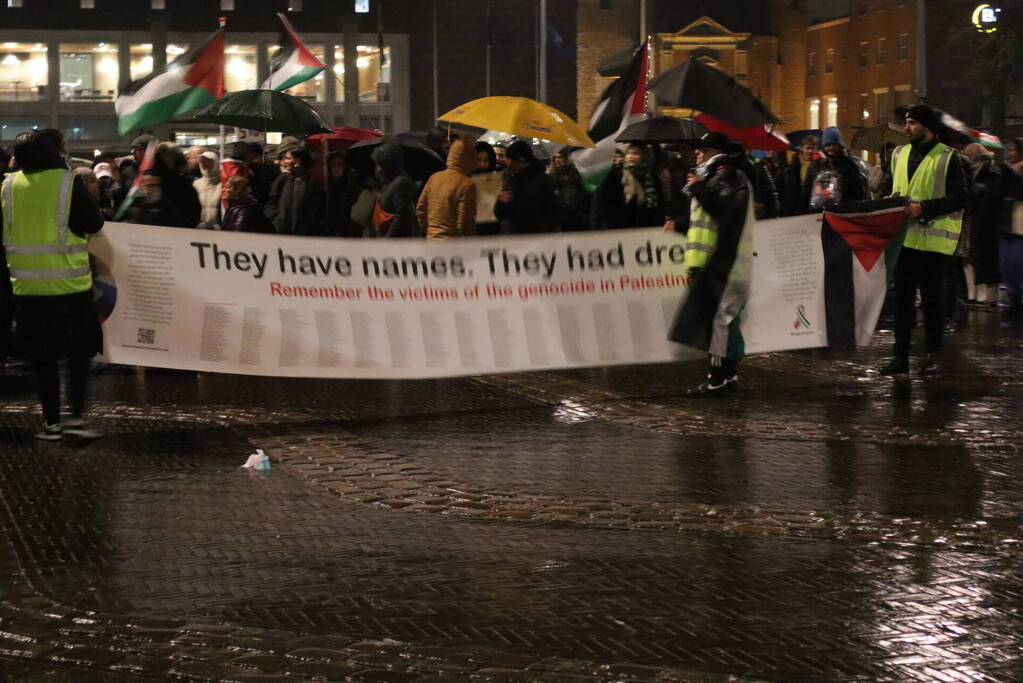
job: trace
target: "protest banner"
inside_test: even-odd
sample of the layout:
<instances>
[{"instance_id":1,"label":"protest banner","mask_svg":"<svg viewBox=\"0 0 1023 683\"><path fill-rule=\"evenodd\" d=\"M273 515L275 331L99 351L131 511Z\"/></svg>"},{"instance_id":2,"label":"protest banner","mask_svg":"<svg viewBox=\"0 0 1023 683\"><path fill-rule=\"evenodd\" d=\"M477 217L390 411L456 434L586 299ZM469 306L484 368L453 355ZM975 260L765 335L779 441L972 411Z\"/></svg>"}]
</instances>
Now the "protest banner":
<instances>
[{"instance_id":1,"label":"protest banner","mask_svg":"<svg viewBox=\"0 0 1023 683\"><path fill-rule=\"evenodd\" d=\"M682 236L655 229L565 233L427 242L423 240L360 240L250 234L108 223L90 243L96 266L97 309L104 320L105 360L115 363L254 375L349 378L420 378L558 368L671 361L696 355L665 338L684 291ZM751 353L823 345L823 263L820 254L820 224L812 216L766 222L756 230L753 298L743 327Z\"/></svg>"}]
</instances>

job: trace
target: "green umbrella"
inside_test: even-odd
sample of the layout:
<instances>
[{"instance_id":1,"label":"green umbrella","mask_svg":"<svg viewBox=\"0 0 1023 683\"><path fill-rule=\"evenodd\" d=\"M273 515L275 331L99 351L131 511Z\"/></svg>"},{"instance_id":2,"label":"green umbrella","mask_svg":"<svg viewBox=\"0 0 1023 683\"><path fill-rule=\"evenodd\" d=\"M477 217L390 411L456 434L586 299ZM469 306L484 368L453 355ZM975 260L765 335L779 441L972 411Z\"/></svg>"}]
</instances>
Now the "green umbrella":
<instances>
[{"instance_id":1,"label":"green umbrella","mask_svg":"<svg viewBox=\"0 0 1023 683\"><path fill-rule=\"evenodd\" d=\"M230 93L194 114L193 120L265 132L279 132L300 137L323 132L332 132L315 109L298 97L271 90L261 89L257 90L246 90Z\"/></svg>"}]
</instances>

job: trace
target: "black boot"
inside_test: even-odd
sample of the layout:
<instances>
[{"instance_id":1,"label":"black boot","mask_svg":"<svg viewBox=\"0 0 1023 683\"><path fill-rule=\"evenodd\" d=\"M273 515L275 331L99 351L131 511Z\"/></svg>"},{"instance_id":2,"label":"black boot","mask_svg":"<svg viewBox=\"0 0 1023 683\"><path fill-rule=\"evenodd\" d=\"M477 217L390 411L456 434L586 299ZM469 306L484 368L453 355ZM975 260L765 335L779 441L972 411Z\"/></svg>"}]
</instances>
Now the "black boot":
<instances>
[{"instance_id":1,"label":"black boot","mask_svg":"<svg viewBox=\"0 0 1023 683\"><path fill-rule=\"evenodd\" d=\"M1009 300L1008 307L1002 312L1001 326L1006 327L1010 327L1020 322L1023 318L1023 295L1018 293L1009 295Z\"/></svg>"},{"instance_id":2,"label":"black boot","mask_svg":"<svg viewBox=\"0 0 1023 683\"><path fill-rule=\"evenodd\" d=\"M889 361L889 363L880 369L880 374L885 376L899 374L903 374L909 372L909 364L908 357L900 355L897 355Z\"/></svg>"}]
</instances>

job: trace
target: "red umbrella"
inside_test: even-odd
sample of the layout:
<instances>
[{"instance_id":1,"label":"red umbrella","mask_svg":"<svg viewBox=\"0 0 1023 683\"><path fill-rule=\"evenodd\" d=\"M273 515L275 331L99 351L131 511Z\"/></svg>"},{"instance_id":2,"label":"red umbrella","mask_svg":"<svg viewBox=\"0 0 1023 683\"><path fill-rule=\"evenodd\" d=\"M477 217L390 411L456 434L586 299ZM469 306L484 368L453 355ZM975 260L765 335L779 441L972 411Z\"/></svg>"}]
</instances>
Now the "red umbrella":
<instances>
[{"instance_id":1,"label":"red umbrella","mask_svg":"<svg viewBox=\"0 0 1023 683\"><path fill-rule=\"evenodd\" d=\"M312 144L319 145L326 141L330 150L345 149L355 142L382 137L383 133L378 130L343 126L341 127L335 127L331 133L322 133L309 136L307 140Z\"/></svg>"},{"instance_id":2,"label":"red umbrella","mask_svg":"<svg viewBox=\"0 0 1023 683\"><path fill-rule=\"evenodd\" d=\"M316 134L308 137L306 143L307 149L311 150L316 163L313 172L313 180L321 183L326 176L327 155L336 151L345 151L356 142L378 138L383 136L382 131L343 126L333 128L333 132Z\"/></svg>"},{"instance_id":3,"label":"red umbrella","mask_svg":"<svg viewBox=\"0 0 1023 683\"><path fill-rule=\"evenodd\" d=\"M737 127L706 114L700 114L694 118L710 130L722 133L732 139L741 143L747 150L782 151L788 149L790 143L788 139L778 128L768 124L746 128Z\"/></svg>"}]
</instances>

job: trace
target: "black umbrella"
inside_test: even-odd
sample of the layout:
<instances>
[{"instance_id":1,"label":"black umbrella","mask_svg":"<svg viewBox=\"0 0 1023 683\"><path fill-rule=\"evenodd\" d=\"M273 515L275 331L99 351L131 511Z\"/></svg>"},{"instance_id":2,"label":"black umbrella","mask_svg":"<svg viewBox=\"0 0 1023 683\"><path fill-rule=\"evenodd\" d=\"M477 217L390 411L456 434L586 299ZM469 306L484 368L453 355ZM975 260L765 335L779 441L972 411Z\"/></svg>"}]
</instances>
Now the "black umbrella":
<instances>
[{"instance_id":1,"label":"black umbrella","mask_svg":"<svg viewBox=\"0 0 1023 683\"><path fill-rule=\"evenodd\" d=\"M385 142L398 143L402 149L405 171L413 180L424 180L434 173L446 169L446 163L441 157L417 140L407 137L400 137L396 139L386 140L382 138L360 141L349 147L346 153L346 158L348 165L358 172L368 176L373 176L373 164L371 156L374 149Z\"/></svg>"},{"instance_id":2,"label":"black umbrella","mask_svg":"<svg viewBox=\"0 0 1023 683\"><path fill-rule=\"evenodd\" d=\"M737 82L735 78L694 58L690 58L683 63L657 76L649 82L648 89L657 95L662 103L672 106L697 110L740 128L746 128L779 122L778 118L746 88Z\"/></svg>"},{"instance_id":3,"label":"black umbrella","mask_svg":"<svg viewBox=\"0 0 1023 683\"><path fill-rule=\"evenodd\" d=\"M669 116L658 116L639 121L627 127L615 138L615 142L638 142L651 143L674 142L698 139L709 130L702 124L688 119L681 119Z\"/></svg>"},{"instance_id":4,"label":"black umbrella","mask_svg":"<svg viewBox=\"0 0 1023 683\"><path fill-rule=\"evenodd\" d=\"M258 90L245 90L231 93L207 106L193 115L193 120L266 132L279 132L300 137L322 132L331 133L333 128L328 127L316 110L300 98L273 90L262 89Z\"/></svg>"}]
</instances>

